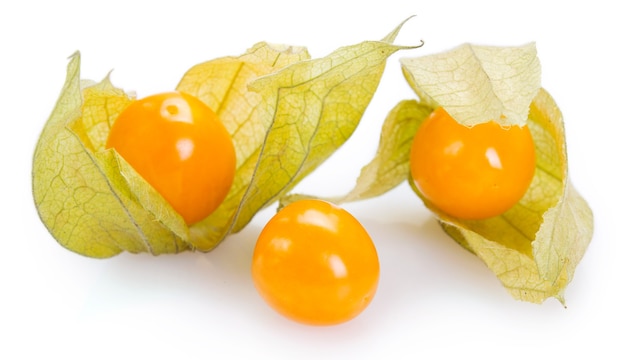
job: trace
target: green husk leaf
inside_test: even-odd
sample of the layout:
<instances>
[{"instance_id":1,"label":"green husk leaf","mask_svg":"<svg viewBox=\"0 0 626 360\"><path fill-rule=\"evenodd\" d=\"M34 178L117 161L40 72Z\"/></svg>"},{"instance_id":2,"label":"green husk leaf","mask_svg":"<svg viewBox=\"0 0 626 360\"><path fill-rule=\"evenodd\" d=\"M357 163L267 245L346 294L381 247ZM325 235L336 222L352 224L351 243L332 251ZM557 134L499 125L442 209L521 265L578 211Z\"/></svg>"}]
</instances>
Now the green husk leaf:
<instances>
[{"instance_id":1,"label":"green husk leaf","mask_svg":"<svg viewBox=\"0 0 626 360\"><path fill-rule=\"evenodd\" d=\"M161 197L114 152L103 150L110 125L117 115L132 99L121 90L113 87L108 78L99 83L80 81L80 55L76 52L68 64L66 81L58 101L38 140L33 159L33 195L40 218L53 236L62 245L70 250L86 256L101 258L111 257L123 251L135 253L146 252L156 255L166 253L176 253L187 249L187 231L182 220ZM149 210L142 204L149 203Z\"/></svg>"},{"instance_id":2,"label":"green husk leaf","mask_svg":"<svg viewBox=\"0 0 626 360\"><path fill-rule=\"evenodd\" d=\"M564 303L564 291L572 279L577 265L581 260L592 238L593 230L593 214L587 203L574 188L568 176L566 144L563 117L554 100L544 89L540 88L525 108L516 105L517 111L506 118L525 116L524 122L529 126L535 143L536 159L535 176L525 196L512 208L503 214L489 219L469 221L452 217L442 212L424 198L415 186L412 187L424 203L437 217L442 227L453 239L479 257L494 273L513 297L525 301L541 303L551 296ZM471 88L466 79L471 76L463 72L476 72L475 68L465 68L460 66L455 69L447 68L440 71L453 72L442 75L449 79L460 79L458 84L451 80L444 83L431 94L424 94L424 87L420 87L422 71L415 72L413 67L404 66L413 61L403 61L404 71L410 85L431 104L435 103L448 109L447 101L456 97L445 93L469 92ZM526 75L537 71L521 67L512 72L505 71L508 77L520 83L511 86L528 90L535 86L534 77ZM490 48L489 63L516 62L510 57L511 49L503 47L500 53L497 48ZM466 57L454 58L454 54L448 53L448 63L461 64ZM490 105L470 104L466 110L470 113ZM489 76L497 79L506 78L503 74L497 73ZM484 88L484 83L478 82L477 92ZM480 100L490 104L491 96ZM436 73L438 69L428 69L426 73ZM500 85L492 85L491 89L498 89ZM503 98L496 90L496 98Z\"/></svg>"},{"instance_id":3,"label":"green husk leaf","mask_svg":"<svg viewBox=\"0 0 626 360\"><path fill-rule=\"evenodd\" d=\"M237 158L235 179L227 197L217 210L208 217L190 228L190 243L198 250L209 251L219 244L231 231L232 224L241 207L242 198L256 169L260 151L266 140L267 134L272 124L272 119L260 110L266 100L262 95L248 89L249 83L260 77L277 72L289 65L311 59L306 48L270 44L262 42L255 45L241 56L220 58L196 65L187 71L177 86L177 90L192 94L209 105L217 114L231 135L236 151Z\"/></svg>"},{"instance_id":4,"label":"green husk leaf","mask_svg":"<svg viewBox=\"0 0 626 360\"><path fill-rule=\"evenodd\" d=\"M249 118L245 121L256 124L255 138L242 134L239 142L234 132L235 146L239 155L243 146L246 150L246 160L237 164L236 182L225 201L215 213L191 228L191 238L194 246L208 251L221 242L228 234L238 232L249 223L256 213L282 197L326 159L349 138L357 126L377 87L388 57L397 51L406 47L391 44L398 29L396 29L382 41L367 41L354 45L340 48L324 58L295 62L279 70L248 83L249 96L255 97L259 101L247 103L254 105L249 109ZM195 95L203 97L203 93L191 91Z\"/></svg>"},{"instance_id":5,"label":"green husk leaf","mask_svg":"<svg viewBox=\"0 0 626 360\"><path fill-rule=\"evenodd\" d=\"M534 44L511 48L488 47L467 44L445 53L401 60L403 70L406 79L419 97L420 101L406 100L399 103L388 115L383 125L378 149L374 158L362 170L355 187L348 194L323 198L336 203L357 201L382 195L406 179L409 167L409 152L411 142L417 128L433 109L445 103L449 113L457 115L459 122L470 125L494 119L504 125L527 123L528 104L540 87L540 69ZM303 198L321 198L315 195L299 194L292 194L281 199L281 206ZM455 84L452 91L448 84Z\"/></svg>"},{"instance_id":6,"label":"green husk leaf","mask_svg":"<svg viewBox=\"0 0 626 360\"><path fill-rule=\"evenodd\" d=\"M528 106L540 88L541 70L534 42L520 47L499 47L465 44L446 52L421 57L401 59L401 63L407 80L422 100L435 106L445 104L447 112L460 123L469 126L493 120L505 125L522 125L526 123Z\"/></svg>"},{"instance_id":7,"label":"green husk leaf","mask_svg":"<svg viewBox=\"0 0 626 360\"><path fill-rule=\"evenodd\" d=\"M414 134L421 123L434 109L429 105L421 103L416 100L404 100L399 103L390 111L383 124L377 151L374 157L367 165L363 167L354 188L345 195L323 198L337 204L363 200L379 196L389 191L405 181L409 172L409 153ZM282 207L289 203L305 198L320 198L313 195L297 194L291 194L280 199Z\"/></svg>"},{"instance_id":8,"label":"green husk leaf","mask_svg":"<svg viewBox=\"0 0 626 360\"><path fill-rule=\"evenodd\" d=\"M449 217L430 206L439 216L443 228L453 238L478 256L496 275L514 298L539 304L551 296L565 304L564 291L573 277L576 267L581 260L591 240L593 232L593 214L588 205L572 185L567 174L567 161L562 116L553 100L545 90L541 90L531 105L528 121L536 143L537 159L536 175L525 197L514 207L500 216L482 221L465 221Z\"/></svg>"},{"instance_id":9,"label":"green husk leaf","mask_svg":"<svg viewBox=\"0 0 626 360\"><path fill-rule=\"evenodd\" d=\"M180 80L177 90L197 96L216 111L232 136L237 154L237 168L234 183L226 199L212 215L188 228L179 214L114 151L104 149L109 129L121 111L133 101L132 97L112 85L108 78L98 83L80 79L80 55L73 56L68 66L67 78L58 102L40 136L33 159L33 195L41 220L60 244L82 255L99 258L111 257L121 252L175 253L189 249L209 251L231 233L241 230L257 212L282 196L333 153L353 132L378 85L387 57L402 48L391 43L399 30L399 26L382 41L370 41L342 48L323 58L312 60L305 48L259 43L239 57L225 57L194 66Z\"/></svg>"},{"instance_id":10,"label":"green husk leaf","mask_svg":"<svg viewBox=\"0 0 626 360\"><path fill-rule=\"evenodd\" d=\"M33 161L33 194L40 217L55 239L66 248L86 256L104 258L126 251L133 253L146 252L153 254L175 253L189 249L206 249L212 247L204 244L195 226L188 227L178 213L122 158L114 150L105 150L105 144L111 126L121 111L135 99L114 87L107 78L99 83L80 79L80 57L77 52L68 65L68 76L58 102L39 139ZM181 81L178 90L192 92L194 85L204 101L214 106L216 101L220 112L235 140L239 141L238 152L239 165L251 156L249 146L256 139L263 140L266 129L261 127L249 113L262 99L246 89L248 82L255 78L272 72L284 65L309 58L306 49L282 48L277 49L261 42L243 56L218 59L192 68ZM211 81L213 86L207 88L206 81Z\"/></svg>"}]
</instances>

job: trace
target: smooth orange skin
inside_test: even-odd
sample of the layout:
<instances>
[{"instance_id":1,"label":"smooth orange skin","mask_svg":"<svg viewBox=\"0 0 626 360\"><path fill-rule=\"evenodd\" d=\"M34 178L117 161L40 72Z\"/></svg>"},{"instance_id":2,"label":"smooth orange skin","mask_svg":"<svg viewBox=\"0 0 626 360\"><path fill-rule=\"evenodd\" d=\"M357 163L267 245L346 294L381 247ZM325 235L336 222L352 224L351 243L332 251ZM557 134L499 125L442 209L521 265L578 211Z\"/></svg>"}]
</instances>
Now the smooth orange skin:
<instances>
[{"instance_id":1,"label":"smooth orange skin","mask_svg":"<svg viewBox=\"0 0 626 360\"><path fill-rule=\"evenodd\" d=\"M484 219L500 215L515 205L525 194L533 178L535 169L535 151L532 136L527 126L512 126L507 129L492 121L469 127L459 124L442 108L437 108L421 125L414 138L410 155L411 174L416 186L425 198L445 213L461 219Z\"/></svg>"},{"instance_id":2,"label":"smooth orange skin","mask_svg":"<svg viewBox=\"0 0 626 360\"><path fill-rule=\"evenodd\" d=\"M274 310L286 317L297 322L312 325L332 325L345 322L357 316L370 304L377 290L380 270L377 252L371 238L361 224L351 214L337 206L321 200L302 200L290 204L279 211L266 225L260 234L254 250L252 262L252 273L253 281L260 295Z\"/></svg>"},{"instance_id":3,"label":"smooth orange skin","mask_svg":"<svg viewBox=\"0 0 626 360\"><path fill-rule=\"evenodd\" d=\"M106 146L115 149L137 172L161 194L183 218L188 226L203 219L212 213L225 198L233 182L235 170L235 151L230 135L213 111L198 99L188 94L176 92L169 92L153 95L133 102L119 116L111 127Z\"/></svg>"}]
</instances>

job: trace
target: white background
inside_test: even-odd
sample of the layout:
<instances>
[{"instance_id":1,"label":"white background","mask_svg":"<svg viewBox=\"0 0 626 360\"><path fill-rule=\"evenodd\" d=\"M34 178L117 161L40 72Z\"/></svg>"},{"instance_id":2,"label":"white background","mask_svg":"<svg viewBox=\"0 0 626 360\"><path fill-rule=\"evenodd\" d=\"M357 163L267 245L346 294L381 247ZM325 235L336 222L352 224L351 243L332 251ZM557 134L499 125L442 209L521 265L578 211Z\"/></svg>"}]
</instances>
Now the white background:
<instances>
[{"instance_id":1,"label":"white background","mask_svg":"<svg viewBox=\"0 0 626 360\"><path fill-rule=\"evenodd\" d=\"M624 190L624 101L625 71L623 12L611 1L571 2L525 1L514 4L501 1L304 1L123 1L4 1L0 7L1 194L0 211L0 359L64 357L68 359L124 358L342 358L456 358L469 355L488 359L569 357L624 358L624 268L626 248L622 227L626 198ZM196 63L227 55L239 55L259 40L306 46L314 57L322 57L339 46L380 39L409 15L416 15L398 36L397 43L410 45L425 41L425 47L391 56L381 84L356 133L334 156L297 189L323 195L341 194L351 187L359 171L375 152L381 120L400 99L415 97L400 74L399 58L436 53L467 42L489 45L518 45L536 40L543 71L543 85L554 96L565 116L570 172L573 182L595 213L595 236L566 293L567 309L553 298L540 305L513 300L486 267L445 236L406 184L377 199L345 205L369 231L380 253L381 279L377 295L368 309L353 321L335 327L309 327L290 322L271 311L256 294L249 275L251 254L258 232L273 213L274 206L260 213L244 231L229 238L212 253L187 253L175 256L122 255L106 260L89 259L65 250L50 236L37 217L30 190L31 159L36 141L64 82L67 57L79 49L83 55L82 78L100 80L111 70L113 84L142 96L174 88L185 70Z\"/></svg>"}]
</instances>

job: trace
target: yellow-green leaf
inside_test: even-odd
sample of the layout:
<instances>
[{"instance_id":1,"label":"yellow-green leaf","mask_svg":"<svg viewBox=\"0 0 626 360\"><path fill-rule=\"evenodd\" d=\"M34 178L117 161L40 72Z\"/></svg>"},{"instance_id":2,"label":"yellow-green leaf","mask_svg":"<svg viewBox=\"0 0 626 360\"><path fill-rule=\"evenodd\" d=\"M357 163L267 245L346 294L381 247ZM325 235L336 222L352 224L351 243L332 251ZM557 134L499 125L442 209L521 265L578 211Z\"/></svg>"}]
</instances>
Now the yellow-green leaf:
<instances>
[{"instance_id":1,"label":"yellow-green leaf","mask_svg":"<svg viewBox=\"0 0 626 360\"><path fill-rule=\"evenodd\" d=\"M460 123L469 126L494 120L504 125L521 125L526 123L528 112L528 105L539 90L541 82L540 65L537 57L535 43L518 47L494 47L465 44L447 52L420 57L401 60L403 70L408 81L423 101L435 104L444 104L448 113Z\"/></svg>"},{"instance_id":2,"label":"yellow-green leaf","mask_svg":"<svg viewBox=\"0 0 626 360\"><path fill-rule=\"evenodd\" d=\"M341 203L362 200L379 196L389 191L406 180L409 172L409 155L413 137L419 125L434 110L430 106L414 100L405 100L397 104L390 112L384 121L376 154L369 164L363 167L354 187L349 193L340 196L327 198L330 202ZM281 206L299 199L316 197L312 195L292 194L281 199Z\"/></svg>"},{"instance_id":3,"label":"yellow-green leaf","mask_svg":"<svg viewBox=\"0 0 626 360\"><path fill-rule=\"evenodd\" d=\"M391 44L398 29L396 29L382 41L368 41L339 49L325 57L306 61L276 62L276 55L269 56L273 64L287 65L281 69L247 83L249 92L239 89L228 96L239 96L243 93L256 101L247 100L246 121L255 124L254 130L241 135L241 140L235 144L239 154L245 150L244 160L238 164L235 183L226 200L215 213L190 229L193 245L203 250L210 250L231 233L241 230L257 212L280 198L326 159L347 140L358 124L377 87L388 57L404 47ZM273 54L268 45L262 45L264 54ZM219 100L214 105L220 112L223 105ZM202 92L191 90L191 94L202 96ZM239 128L233 125L231 132Z\"/></svg>"},{"instance_id":4,"label":"yellow-green leaf","mask_svg":"<svg viewBox=\"0 0 626 360\"><path fill-rule=\"evenodd\" d=\"M588 205L572 185L567 173L567 159L562 116L554 101L545 90L541 90L531 105L528 120L536 144L537 158L536 175L526 195L515 207L498 217L481 221L467 221L451 218L431 207L439 216L443 227L453 238L480 257L497 276L510 293L517 299L539 303L550 297L555 297L564 303L564 292L567 285L572 279L576 267L582 258L592 237L593 229L593 215Z\"/></svg>"},{"instance_id":5,"label":"yellow-green leaf","mask_svg":"<svg viewBox=\"0 0 626 360\"><path fill-rule=\"evenodd\" d=\"M108 257L122 252L174 253L188 249L211 250L229 234L241 230L257 212L283 195L322 162L348 138L358 123L377 86L388 56L402 48L391 43L398 31L399 26L382 41L372 41L342 48L323 58L311 60L306 49L260 43L241 56L220 58L195 66L184 75L176 89L195 95L215 110L231 134L237 153L236 173L234 183L226 199L212 215L188 228L181 216L114 151L104 149L109 130L119 113L134 100L106 79L99 83L79 79L80 57L75 55L69 64L67 80L57 104L39 139L33 162L33 193L41 219L58 242L77 253L93 257Z\"/></svg>"},{"instance_id":6,"label":"yellow-green leaf","mask_svg":"<svg viewBox=\"0 0 626 360\"><path fill-rule=\"evenodd\" d=\"M535 176L526 194L513 208L501 215L484 220L467 221L449 216L427 201L413 185L414 190L437 216L444 230L460 244L478 256L496 275L508 291L517 299L539 303L552 296L564 303L564 292L591 240L593 229L593 215L585 200L576 192L568 176L564 126L562 115L552 97L543 89L535 90L539 72L534 47L512 48L490 48L479 55L481 70L464 64L475 62L476 47L470 46L461 51L438 55L436 61L421 62L423 68L415 72L415 61L403 61L403 67L408 82L426 103L442 106L448 110L459 105L462 111L457 112L467 119L476 118L482 110L490 114L482 119L487 120L501 111L505 119L518 118L510 123L529 125L535 143L536 159ZM514 101L502 100L515 98L511 89L520 89L520 98ZM432 79L446 80L438 84ZM471 94L474 88L478 95Z\"/></svg>"},{"instance_id":7,"label":"yellow-green leaf","mask_svg":"<svg viewBox=\"0 0 626 360\"><path fill-rule=\"evenodd\" d=\"M168 204L115 153L103 150L110 125L120 111L132 100L122 91L113 87L107 78L98 84L80 80L80 55L75 53L68 65L66 81L57 103L38 140L33 159L33 196L42 221L56 240L66 248L83 255L99 258L114 256L122 251L136 252L148 252L153 254L174 253L185 250L187 233L184 223ZM146 209L145 203L151 204Z\"/></svg>"},{"instance_id":8,"label":"yellow-green leaf","mask_svg":"<svg viewBox=\"0 0 626 360\"><path fill-rule=\"evenodd\" d=\"M241 201L257 166L260 150L264 143L271 124L271 118L262 113L260 106L266 100L259 93L248 90L248 84L256 78L276 72L288 65L309 59L310 55L305 48L270 44L262 42L255 45L244 54L236 57L226 57L208 61L197 65L187 71L177 86L177 90L192 94L210 106L218 115L231 135L236 151L237 159L235 179L227 197L217 210L206 219L190 227L190 242L196 248L202 251L211 250L228 235L235 217L241 206Z\"/></svg>"}]
</instances>

